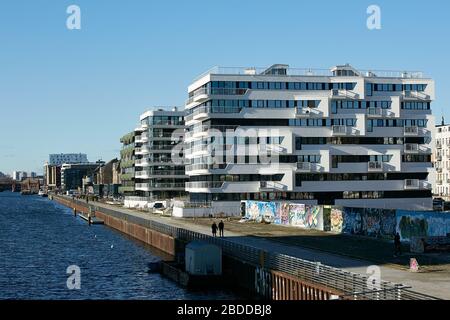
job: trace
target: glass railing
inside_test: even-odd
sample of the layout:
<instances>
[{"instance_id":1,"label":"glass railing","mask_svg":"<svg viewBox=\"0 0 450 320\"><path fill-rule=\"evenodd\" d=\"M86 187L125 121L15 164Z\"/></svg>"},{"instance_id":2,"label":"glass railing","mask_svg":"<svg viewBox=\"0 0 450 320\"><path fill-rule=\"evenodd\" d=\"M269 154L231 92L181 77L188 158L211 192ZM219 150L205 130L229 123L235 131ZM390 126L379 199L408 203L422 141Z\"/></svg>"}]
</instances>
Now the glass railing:
<instances>
[{"instance_id":1,"label":"glass railing","mask_svg":"<svg viewBox=\"0 0 450 320\"><path fill-rule=\"evenodd\" d=\"M216 181L218 182L208 182L204 181L206 182L187 182L186 184L186 188L222 188L224 182Z\"/></svg>"}]
</instances>

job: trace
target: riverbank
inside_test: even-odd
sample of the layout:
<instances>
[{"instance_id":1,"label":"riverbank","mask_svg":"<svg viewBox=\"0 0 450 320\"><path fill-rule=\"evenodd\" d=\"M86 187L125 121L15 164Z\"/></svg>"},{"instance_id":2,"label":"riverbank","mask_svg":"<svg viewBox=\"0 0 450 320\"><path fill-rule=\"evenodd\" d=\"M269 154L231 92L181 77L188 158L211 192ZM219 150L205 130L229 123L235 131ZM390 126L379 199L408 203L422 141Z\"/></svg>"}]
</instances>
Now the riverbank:
<instances>
[{"instance_id":1,"label":"riverbank","mask_svg":"<svg viewBox=\"0 0 450 320\"><path fill-rule=\"evenodd\" d=\"M263 253L263 255L282 255L287 259L291 258L299 258L311 261L319 261L324 264L351 272L362 274L367 274L367 268L374 263L366 260L357 259L306 248L271 240L268 236L249 236L244 233L229 230L230 223L226 221L226 244L232 246L247 246L253 250L252 256L254 260L255 266L259 264L262 257L257 255ZM196 234L196 237L209 237L210 229L206 222L200 224L198 220L186 219L176 219L168 217L162 217L146 213L99 203L91 203L89 204L103 210L110 210L112 214L125 214L128 221L133 220L144 225L148 225L172 235L175 239L184 239L189 235ZM443 298L450 298L450 288L447 280L449 275L445 272L444 273L436 272L430 274L414 273L394 268L387 265L380 265L383 279L394 282L412 286L413 290ZM263 266L270 265L270 261L263 261Z\"/></svg>"}]
</instances>

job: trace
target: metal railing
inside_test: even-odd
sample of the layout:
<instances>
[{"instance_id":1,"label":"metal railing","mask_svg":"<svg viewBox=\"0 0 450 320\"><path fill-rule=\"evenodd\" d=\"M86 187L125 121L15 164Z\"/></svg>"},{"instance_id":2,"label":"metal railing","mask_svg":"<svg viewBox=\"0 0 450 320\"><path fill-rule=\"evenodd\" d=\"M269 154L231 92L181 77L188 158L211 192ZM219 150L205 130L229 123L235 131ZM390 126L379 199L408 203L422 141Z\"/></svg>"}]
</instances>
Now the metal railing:
<instances>
[{"instance_id":1,"label":"metal railing","mask_svg":"<svg viewBox=\"0 0 450 320\"><path fill-rule=\"evenodd\" d=\"M404 129L404 135L418 135L419 131L419 130L418 126L405 126Z\"/></svg>"},{"instance_id":2,"label":"metal railing","mask_svg":"<svg viewBox=\"0 0 450 320\"><path fill-rule=\"evenodd\" d=\"M202 96L207 95L205 96L214 95L245 95L248 91L248 89L240 88L209 88L211 89L201 88L203 89L198 89L194 91L193 95L186 100L186 105L188 105L195 101L199 96Z\"/></svg>"},{"instance_id":3,"label":"metal railing","mask_svg":"<svg viewBox=\"0 0 450 320\"><path fill-rule=\"evenodd\" d=\"M383 162L381 161L369 161L368 164L368 171L371 172L382 172L383 170Z\"/></svg>"},{"instance_id":4,"label":"metal railing","mask_svg":"<svg viewBox=\"0 0 450 320\"><path fill-rule=\"evenodd\" d=\"M151 189L170 188L185 188L185 183L136 183L135 186L136 189Z\"/></svg>"},{"instance_id":5,"label":"metal railing","mask_svg":"<svg viewBox=\"0 0 450 320\"><path fill-rule=\"evenodd\" d=\"M210 74L227 75L227 74L240 75L258 75L262 76L269 69L266 67L225 67L215 66L194 79L194 82ZM408 71L374 70L358 70L360 75L366 77L389 78L401 78L420 79L425 77L424 73L420 71ZM334 76L333 72L329 69L313 68L293 68L287 67L285 75L279 75L282 76L328 76L326 77ZM275 74L267 74L267 76L278 76Z\"/></svg>"},{"instance_id":6,"label":"metal railing","mask_svg":"<svg viewBox=\"0 0 450 320\"><path fill-rule=\"evenodd\" d=\"M187 182L186 184L186 188L209 188L207 189L214 188L222 188L224 183L225 182L219 181L204 181L202 182Z\"/></svg>"},{"instance_id":7,"label":"metal railing","mask_svg":"<svg viewBox=\"0 0 450 320\"><path fill-rule=\"evenodd\" d=\"M410 288L401 284L397 284L386 281L381 281L375 285L370 285L368 277L319 263L305 260L295 257L273 252L269 252L252 246L247 244L243 245L224 238L212 237L208 235L173 226L103 207L97 207L94 205L89 205L92 209L102 212L116 218L148 228L187 242L198 240L204 241L219 246L227 256L243 260L256 267L260 267L289 274L313 283L322 285L329 288L342 292L341 299L346 298L366 300L368 299L381 300L437 300L437 298L410 290ZM77 200L69 200L81 205L86 205L85 202Z\"/></svg>"},{"instance_id":8,"label":"metal railing","mask_svg":"<svg viewBox=\"0 0 450 320\"><path fill-rule=\"evenodd\" d=\"M404 151L408 153L415 153L419 152L419 144L409 143L408 143L404 145Z\"/></svg>"},{"instance_id":9,"label":"metal railing","mask_svg":"<svg viewBox=\"0 0 450 320\"><path fill-rule=\"evenodd\" d=\"M187 122L193 120L194 117L201 114L236 114L241 112L243 108L239 107L233 107L213 106L203 106L194 110L192 113L185 116L185 121Z\"/></svg>"}]
</instances>

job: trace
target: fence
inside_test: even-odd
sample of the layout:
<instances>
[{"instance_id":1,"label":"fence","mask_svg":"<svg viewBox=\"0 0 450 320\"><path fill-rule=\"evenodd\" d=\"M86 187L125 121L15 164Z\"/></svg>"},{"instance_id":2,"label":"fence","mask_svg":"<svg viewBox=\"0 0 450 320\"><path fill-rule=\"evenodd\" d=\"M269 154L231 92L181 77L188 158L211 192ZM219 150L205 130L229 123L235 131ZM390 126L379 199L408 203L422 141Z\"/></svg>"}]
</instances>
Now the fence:
<instances>
[{"instance_id":1,"label":"fence","mask_svg":"<svg viewBox=\"0 0 450 320\"><path fill-rule=\"evenodd\" d=\"M437 298L410 290L409 288L401 284L396 284L385 281L370 285L368 277L336 268L290 256L277 253L269 252L247 245L242 245L226 239L214 237L185 229L172 226L103 207L98 207L94 205L89 205L91 211L99 211L110 216L154 230L186 242L197 240L204 241L221 247L225 255L242 260L256 267L261 267L270 270L283 272L301 279L343 292L339 299L386 300L435 300ZM79 205L86 205L86 203L78 200L72 200ZM70 205L70 201L66 201Z\"/></svg>"}]
</instances>

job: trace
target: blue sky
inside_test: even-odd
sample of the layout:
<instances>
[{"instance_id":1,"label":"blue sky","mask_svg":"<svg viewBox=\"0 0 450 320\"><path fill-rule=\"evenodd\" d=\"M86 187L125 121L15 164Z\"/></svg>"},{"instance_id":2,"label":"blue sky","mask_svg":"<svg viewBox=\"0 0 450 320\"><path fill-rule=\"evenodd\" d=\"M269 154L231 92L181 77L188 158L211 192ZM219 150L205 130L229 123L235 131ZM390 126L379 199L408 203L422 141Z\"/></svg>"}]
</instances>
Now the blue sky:
<instances>
[{"instance_id":1,"label":"blue sky","mask_svg":"<svg viewBox=\"0 0 450 320\"><path fill-rule=\"evenodd\" d=\"M436 79L437 95L433 108L438 122L443 113L450 122L450 89L449 85L450 65L450 3L444 0L421 1L403 0L290 1L232 0L222 1L80 0L1 0L0 5L0 171L10 174L13 170L40 171L49 153L70 152L85 152L91 160L117 158L120 147L119 138L137 125L139 114L154 105L182 105L187 95L187 86L194 77L213 66L268 66L274 63L285 63L295 67L325 68L348 62L360 69L421 70ZM372 4L380 5L382 15L382 30L368 30L366 26L366 8ZM81 9L81 30L67 30L66 25L66 7L76 3Z\"/></svg>"}]
</instances>

